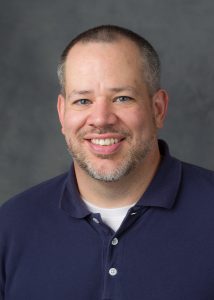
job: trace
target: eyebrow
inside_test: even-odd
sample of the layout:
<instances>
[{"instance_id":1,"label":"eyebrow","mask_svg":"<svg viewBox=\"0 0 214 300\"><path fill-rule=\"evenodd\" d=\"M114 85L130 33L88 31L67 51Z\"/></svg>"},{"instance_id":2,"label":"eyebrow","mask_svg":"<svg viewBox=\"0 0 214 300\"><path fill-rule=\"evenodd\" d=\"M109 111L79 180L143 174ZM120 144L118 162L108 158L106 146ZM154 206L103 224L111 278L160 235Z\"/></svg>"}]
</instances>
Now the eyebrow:
<instances>
[{"instance_id":1,"label":"eyebrow","mask_svg":"<svg viewBox=\"0 0 214 300\"><path fill-rule=\"evenodd\" d=\"M73 96L80 95L85 95L90 94L93 92L89 90L74 90L76 89L72 90L72 92L68 95L68 99L69 98Z\"/></svg>"},{"instance_id":2,"label":"eyebrow","mask_svg":"<svg viewBox=\"0 0 214 300\"><path fill-rule=\"evenodd\" d=\"M109 88L110 91L117 92L128 91L135 92L136 89L134 87L130 86L120 86L122 87L117 87Z\"/></svg>"},{"instance_id":3,"label":"eyebrow","mask_svg":"<svg viewBox=\"0 0 214 300\"><path fill-rule=\"evenodd\" d=\"M137 90L134 87L130 86L122 86L120 87L114 87L106 89L112 92L116 92L117 93L127 91L135 92ZM93 92L93 90L78 90L74 89L68 96L68 98L69 98L73 96L81 95L85 95L92 94Z\"/></svg>"}]
</instances>

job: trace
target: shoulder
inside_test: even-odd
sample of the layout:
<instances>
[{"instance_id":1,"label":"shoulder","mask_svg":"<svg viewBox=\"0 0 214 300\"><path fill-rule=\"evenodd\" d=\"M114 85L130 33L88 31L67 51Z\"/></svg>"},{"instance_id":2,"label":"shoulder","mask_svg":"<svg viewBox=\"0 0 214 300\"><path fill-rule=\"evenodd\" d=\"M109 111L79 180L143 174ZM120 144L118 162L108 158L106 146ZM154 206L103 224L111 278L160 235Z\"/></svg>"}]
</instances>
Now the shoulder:
<instances>
[{"instance_id":1,"label":"shoulder","mask_svg":"<svg viewBox=\"0 0 214 300\"><path fill-rule=\"evenodd\" d=\"M29 214L34 213L39 210L45 208L45 206L50 206L50 203L58 202L63 187L65 183L67 176L67 172L56 177L50 179L32 187L14 196L5 202L0 208L0 220L4 220L6 218L11 218L15 219L19 214L19 218L25 215L27 211Z\"/></svg>"},{"instance_id":2,"label":"shoulder","mask_svg":"<svg viewBox=\"0 0 214 300\"><path fill-rule=\"evenodd\" d=\"M210 186L210 187L214 188L214 171L210 170L194 165L184 162L182 162L182 173L184 180L185 180L190 183L199 183L203 185Z\"/></svg>"},{"instance_id":3,"label":"shoulder","mask_svg":"<svg viewBox=\"0 0 214 300\"><path fill-rule=\"evenodd\" d=\"M189 203L193 203L199 207L204 206L204 205L208 208L214 208L214 172L210 170L204 169L204 168L187 163L182 163L182 172L180 186L180 195L184 199Z\"/></svg>"}]
</instances>

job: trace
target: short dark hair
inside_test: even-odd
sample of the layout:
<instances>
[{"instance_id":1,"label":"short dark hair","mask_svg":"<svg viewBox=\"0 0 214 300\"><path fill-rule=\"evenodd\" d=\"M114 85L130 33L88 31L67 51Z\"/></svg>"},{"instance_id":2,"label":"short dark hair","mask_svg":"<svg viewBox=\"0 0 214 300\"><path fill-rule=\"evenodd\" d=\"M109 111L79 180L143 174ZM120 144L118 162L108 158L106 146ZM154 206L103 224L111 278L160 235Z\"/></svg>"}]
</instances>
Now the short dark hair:
<instances>
[{"instance_id":1,"label":"short dark hair","mask_svg":"<svg viewBox=\"0 0 214 300\"><path fill-rule=\"evenodd\" d=\"M88 30L78 35L73 39L71 40L62 53L58 67L57 72L61 89L62 94L65 94L65 67L66 59L71 48L76 44L80 42L84 43L93 42L104 42L111 43L117 41L123 37L128 39L132 41L136 44L140 51L142 58L143 71L144 75L144 79L147 84L150 94L153 95L160 87L160 62L159 57L157 53L153 47L147 40L136 33L128 29L121 27L113 25L103 25Z\"/></svg>"}]
</instances>

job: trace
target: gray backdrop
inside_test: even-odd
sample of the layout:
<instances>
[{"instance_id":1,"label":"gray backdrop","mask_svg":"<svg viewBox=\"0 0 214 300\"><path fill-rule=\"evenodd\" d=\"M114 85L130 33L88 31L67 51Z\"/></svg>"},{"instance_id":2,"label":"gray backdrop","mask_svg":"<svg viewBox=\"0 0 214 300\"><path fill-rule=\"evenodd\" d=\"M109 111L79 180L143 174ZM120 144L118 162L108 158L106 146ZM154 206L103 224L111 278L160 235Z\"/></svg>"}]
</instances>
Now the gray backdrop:
<instances>
[{"instance_id":1,"label":"gray backdrop","mask_svg":"<svg viewBox=\"0 0 214 300\"><path fill-rule=\"evenodd\" d=\"M214 65L213 61L214 47L214 2L210 0L134 0L130 1L126 0L90 0L86 1L62 0L58 1L44 0L8 0L1 0L0 11L0 111L1 115L0 148L0 202L4 201L13 195L31 186L56 175L68 169L70 162L58 122L56 111L56 102L58 91L58 86L56 74L56 66L60 53L69 40L78 33L92 26L110 23L127 27L143 35L155 46L159 53L162 61L162 85L168 90L170 97L170 105L167 122L159 135L167 140L174 155L181 159L214 170L214 162L213 158L214 144L213 131L214 127L213 108L214 82Z\"/></svg>"}]
</instances>

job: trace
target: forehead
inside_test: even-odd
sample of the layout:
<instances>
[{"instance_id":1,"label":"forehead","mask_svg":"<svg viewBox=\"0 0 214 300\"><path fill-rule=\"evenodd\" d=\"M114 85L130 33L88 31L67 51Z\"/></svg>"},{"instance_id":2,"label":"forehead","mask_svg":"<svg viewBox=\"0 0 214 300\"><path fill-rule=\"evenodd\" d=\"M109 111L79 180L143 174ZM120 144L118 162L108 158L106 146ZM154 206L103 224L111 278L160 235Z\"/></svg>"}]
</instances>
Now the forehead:
<instances>
[{"instance_id":1,"label":"forehead","mask_svg":"<svg viewBox=\"0 0 214 300\"><path fill-rule=\"evenodd\" d=\"M142 82L142 58L138 46L133 42L124 38L113 42L79 42L71 48L66 59L65 70L65 81L75 83L79 80L102 80L105 82L113 80L122 81L127 84L129 80L135 81L140 78Z\"/></svg>"},{"instance_id":2,"label":"forehead","mask_svg":"<svg viewBox=\"0 0 214 300\"><path fill-rule=\"evenodd\" d=\"M90 61L94 63L99 60L103 60L102 64L103 63L116 64L122 62L126 64L134 65L134 63L138 63L141 59L140 51L137 45L132 41L125 38L121 38L117 40L112 42L95 41L89 42L79 42L72 47L69 52L67 56L66 62L66 66L75 65L75 66L86 63L90 63Z\"/></svg>"}]
</instances>

